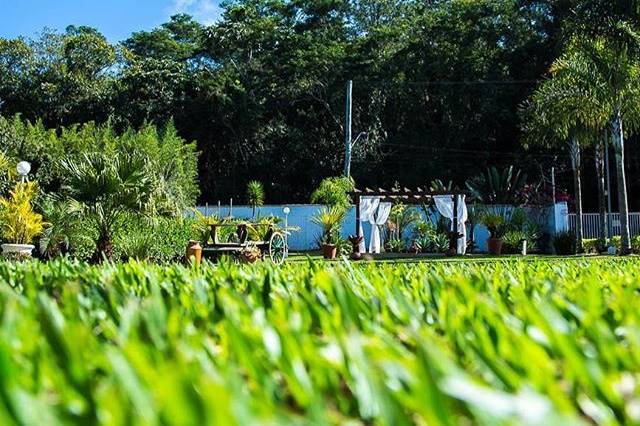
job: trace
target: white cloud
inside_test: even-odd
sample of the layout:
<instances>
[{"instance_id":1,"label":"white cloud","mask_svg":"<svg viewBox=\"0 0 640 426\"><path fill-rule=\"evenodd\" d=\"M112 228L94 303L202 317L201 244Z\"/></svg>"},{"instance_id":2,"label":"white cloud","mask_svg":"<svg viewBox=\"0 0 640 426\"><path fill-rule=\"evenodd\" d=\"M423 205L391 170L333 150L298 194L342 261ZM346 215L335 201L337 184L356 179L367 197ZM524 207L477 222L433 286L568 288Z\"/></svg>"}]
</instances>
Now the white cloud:
<instances>
[{"instance_id":1,"label":"white cloud","mask_svg":"<svg viewBox=\"0 0 640 426\"><path fill-rule=\"evenodd\" d=\"M204 24L209 25L213 24L219 17L222 11L218 4L218 2L214 0L173 0L173 4L170 8L170 14L185 13L194 17L195 19Z\"/></svg>"}]
</instances>

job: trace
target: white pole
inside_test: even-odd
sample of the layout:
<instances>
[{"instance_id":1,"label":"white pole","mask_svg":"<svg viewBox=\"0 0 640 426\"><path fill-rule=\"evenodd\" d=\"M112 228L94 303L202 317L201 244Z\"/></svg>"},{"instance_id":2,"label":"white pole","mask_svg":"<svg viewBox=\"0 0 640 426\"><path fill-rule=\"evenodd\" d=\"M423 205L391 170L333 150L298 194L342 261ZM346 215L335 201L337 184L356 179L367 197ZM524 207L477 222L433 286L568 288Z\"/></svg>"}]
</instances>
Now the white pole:
<instances>
[{"instance_id":1,"label":"white pole","mask_svg":"<svg viewBox=\"0 0 640 426\"><path fill-rule=\"evenodd\" d=\"M608 210L607 212L608 216L607 225L608 239L612 238L612 217L611 194L611 185L610 178L609 161L609 157L608 138L605 138L605 165L606 169L607 189L607 206Z\"/></svg>"},{"instance_id":2,"label":"white pole","mask_svg":"<svg viewBox=\"0 0 640 426\"><path fill-rule=\"evenodd\" d=\"M552 167L551 170L551 174L552 194L552 201L555 206L556 200L556 193L555 174L555 167Z\"/></svg>"},{"instance_id":3,"label":"white pole","mask_svg":"<svg viewBox=\"0 0 640 426\"><path fill-rule=\"evenodd\" d=\"M353 84L352 80L347 81L346 96L345 126L345 164L344 173L346 177L350 176L351 155L352 143L351 144L352 138L351 128L352 126L352 92Z\"/></svg>"}]
</instances>

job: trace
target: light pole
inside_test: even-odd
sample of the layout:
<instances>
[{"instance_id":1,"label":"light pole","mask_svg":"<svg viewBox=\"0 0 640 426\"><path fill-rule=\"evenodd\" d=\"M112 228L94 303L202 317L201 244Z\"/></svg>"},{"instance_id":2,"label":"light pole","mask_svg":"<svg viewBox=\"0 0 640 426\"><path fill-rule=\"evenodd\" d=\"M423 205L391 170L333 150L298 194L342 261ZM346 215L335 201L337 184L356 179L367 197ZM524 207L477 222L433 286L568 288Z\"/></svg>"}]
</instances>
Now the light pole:
<instances>
[{"instance_id":1,"label":"light pole","mask_svg":"<svg viewBox=\"0 0 640 426\"><path fill-rule=\"evenodd\" d=\"M284 231L285 239L285 246L287 247L287 251L286 249L285 252L288 256L288 215L290 214L290 209L287 205L283 208L283 212L285 216L285 227Z\"/></svg>"}]
</instances>

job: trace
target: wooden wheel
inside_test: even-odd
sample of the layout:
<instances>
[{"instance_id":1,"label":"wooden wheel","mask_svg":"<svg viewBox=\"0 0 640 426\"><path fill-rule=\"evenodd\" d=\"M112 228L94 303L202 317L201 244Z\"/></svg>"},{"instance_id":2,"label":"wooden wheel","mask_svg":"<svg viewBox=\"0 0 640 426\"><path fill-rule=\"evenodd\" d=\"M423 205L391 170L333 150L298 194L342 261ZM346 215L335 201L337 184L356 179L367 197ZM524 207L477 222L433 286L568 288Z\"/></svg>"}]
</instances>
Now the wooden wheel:
<instances>
[{"instance_id":1,"label":"wooden wheel","mask_svg":"<svg viewBox=\"0 0 640 426\"><path fill-rule=\"evenodd\" d=\"M283 263L286 258L288 253L288 249L285 237L282 233L274 232L269 241L268 248L268 254L270 259L274 264L279 265Z\"/></svg>"}]
</instances>

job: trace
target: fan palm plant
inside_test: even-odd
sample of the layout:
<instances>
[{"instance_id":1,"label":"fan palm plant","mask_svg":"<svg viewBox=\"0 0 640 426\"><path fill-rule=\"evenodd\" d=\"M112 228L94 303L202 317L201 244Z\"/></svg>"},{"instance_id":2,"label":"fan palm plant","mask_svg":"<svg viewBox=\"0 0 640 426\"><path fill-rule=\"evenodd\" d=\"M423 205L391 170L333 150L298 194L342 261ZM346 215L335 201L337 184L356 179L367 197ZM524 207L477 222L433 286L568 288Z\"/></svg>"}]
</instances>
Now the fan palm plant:
<instances>
[{"instance_id":1,"label":"fan palm plant","mask_svg":"<svg viewBox=\"0 0 640 426\"><path fill-rule=\"evenodd\" d=\"M143 214L148 212L153 186L152 180L146 174L144 159L139 156L127 154L118 154L109 157L101 153L86 154L80 161L63 161L62 166L66 175L65 188L72 202L73 211L84 217L95 226L98 236L96 247L95 260L99 260L104 257L110 261L113 257L113 235L118 222L127 214Z\"/></svg>"}]
</instances>

